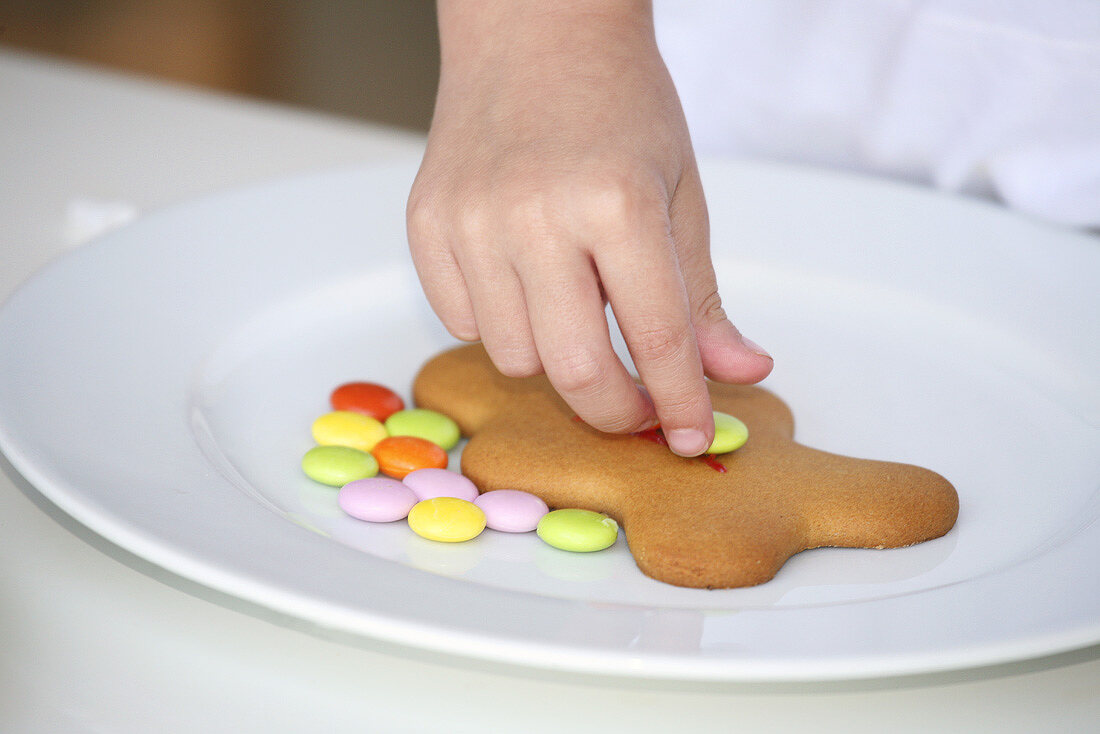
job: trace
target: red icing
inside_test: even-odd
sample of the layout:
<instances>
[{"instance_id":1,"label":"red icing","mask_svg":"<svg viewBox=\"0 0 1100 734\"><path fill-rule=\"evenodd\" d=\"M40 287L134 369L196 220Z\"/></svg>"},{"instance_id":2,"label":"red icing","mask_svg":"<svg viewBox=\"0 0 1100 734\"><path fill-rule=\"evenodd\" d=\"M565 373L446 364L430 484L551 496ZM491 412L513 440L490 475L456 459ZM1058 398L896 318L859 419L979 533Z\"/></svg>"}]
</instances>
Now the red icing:
<instances>
[{"instance_id":1,"label":"red icing","mask_svg":"<svg viewBox=\"0 0 1100 734\"><path fill-rule=\"evenodd\" d=\"M721 473L727 473L727 468L715 459L714 455L704 454L698 458L713 469Z\"/></svg>"},{"instance_id":2,"label":"red icing","mask_svg":"<svg viewBox=\"0 0 1100 734\"><path fill-rule=\"evenodd\" d=\"M632 434L637 437L664 446L668 445L661 428L659 426ZM727 472L727 468L717 461L713 455L704 454L697 458L711 468L721 473Z\"/></svg>"},{"instance_id":3,"label":"red icing","mask_svg":"<svg viewBox=\"0 0 1100 734\"><path fill-rule=\"evenodd\" d=\"M660 426L655 427L631 434L636 437L655 443L662 446L669 446L664 436ZM726 467L716 460L713 455L705 454L697 458L711 468L721 473L725 473L728 471ZM574 415L572 419L576 422L583 422L579 416Z\"/></svg>"},{"instance_id":4,"label":"red icing","mask_svg":"<svg viewBox=\"0 0 1100 734\"><path fill-rule=\"evenodd\" d=\"M633 434L632 435L663 446L667 446L668 444L659 426Z\"/></svg>"}]
</instances>

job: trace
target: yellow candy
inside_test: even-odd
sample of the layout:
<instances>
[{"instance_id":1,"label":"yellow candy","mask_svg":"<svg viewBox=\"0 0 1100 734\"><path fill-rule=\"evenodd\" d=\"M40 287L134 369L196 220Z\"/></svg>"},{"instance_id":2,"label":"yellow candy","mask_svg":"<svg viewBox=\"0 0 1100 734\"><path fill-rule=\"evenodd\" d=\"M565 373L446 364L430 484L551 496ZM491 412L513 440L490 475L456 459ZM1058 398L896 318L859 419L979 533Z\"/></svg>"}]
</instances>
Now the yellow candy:
<instances>
[{"instance_id":1,"label":"yellow candy","mask_svg":"<svg viewBox=\"0 0 1100 734\"><path fill-rule=\"evenodd\" d=\"M320 417L312 424L312 434L316 443L323 446L330 445L351 447L363 451L370 452L380 441L389 435L380 421L364 414L348 411L334 411Z\"/></svg>"},{"instance_id":2,"label":"yellow candy","mask_svg":"<svg viewBox=\"0 0 1100 734\"><path fill-rule=\"evenodd\" d=\"M731 452L743 446L748 441L748 428L742 421L730 415L717 411L713 412L715 424L715 438L706 453L711 454L721 454Z\"/></svg>"},{"instance_id":3,"label":"yellow candy","mask_svg":"<svg viewBox=\"0 0 1100 734\"><path fill-rule=\"evenodd\" d=\"M469 540L479 535L486 526L486 516L482 510L469 501L452 497L438 497L418 502L408 514L408 523L411 529L419 535L430 540L445 542L461 542Z\"/></svg>"}]
</instances>

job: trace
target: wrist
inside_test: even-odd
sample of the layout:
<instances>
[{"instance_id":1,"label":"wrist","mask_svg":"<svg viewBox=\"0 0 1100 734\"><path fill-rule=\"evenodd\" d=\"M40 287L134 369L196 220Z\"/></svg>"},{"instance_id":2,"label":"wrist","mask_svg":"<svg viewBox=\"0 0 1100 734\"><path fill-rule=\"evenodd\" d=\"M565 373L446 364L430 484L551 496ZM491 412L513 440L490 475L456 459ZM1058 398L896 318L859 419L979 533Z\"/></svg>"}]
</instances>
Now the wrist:
<instances>
[{"instance_id":1,"label":"wrist","mask_svg":"<svg viewBox=\"0 0 1100 734\"><path fill-rule=\"evenodd\" d=\"M651 2L647 0L439 0L438 7L442 70L443 77L478 75L487 70L548 62L556 58L590 54L594 52L611 53L644 47L656 53Z\"/></svg>"}]
</instances>

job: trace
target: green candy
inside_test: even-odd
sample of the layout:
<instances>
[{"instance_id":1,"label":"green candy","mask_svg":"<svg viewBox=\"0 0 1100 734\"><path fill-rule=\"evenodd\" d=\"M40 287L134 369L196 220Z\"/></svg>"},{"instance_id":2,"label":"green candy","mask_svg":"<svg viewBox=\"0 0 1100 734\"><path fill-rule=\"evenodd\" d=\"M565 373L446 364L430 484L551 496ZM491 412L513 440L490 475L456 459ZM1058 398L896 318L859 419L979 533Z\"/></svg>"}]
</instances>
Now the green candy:
<instances>
[{"instance_id":1,"label":"green candy","mask_svg":"<svg viewBox=\"0 0 1100 734\"><path fill-rule=\"evenodd\" d=\"M748 428L742 421L730 415L717 411L713 412L715 424L715 437L706 454L722 454L734 451L744 445L748 438Z\"/></svg>"},{"instance_id":2,"label":"green candy","mask_svg":"<svg viewBox=\"0 0 1100 734\"><path fill-rule=\"evenodd\" d=\"M322 484L339 487L353 481L375 476L379 468L376 459L369 453L346 446L327 445L314 447L305 454L302 460L302 469L308 477Z\"/></svg>"},{"instance_id":3,"label":"green candy","mask_svg":"<svg viewBox=\"0 0 1100 734\"><path fill-rule=\"evenodd\" d=\"M459 442L460 430L455 421L445 415L429 409L418 408L398 411L389 416L384 423L390 436L413 436L428 440L446 450L453 448Z\"/></svg>"},{"instance_id":4,"label":"green candy","mask_svg":"<svg viewBox=\"0 0 1100 734\"><path fill-rule=\"evenodd\" d=\"M603 514L583 509L559 509L544 515L537 525L536 532L541 539L553 547L572 552L590 552L602 550L611 546L616 541L618 533L618 525L615 520Z\"/></svg>"}]
</instances>

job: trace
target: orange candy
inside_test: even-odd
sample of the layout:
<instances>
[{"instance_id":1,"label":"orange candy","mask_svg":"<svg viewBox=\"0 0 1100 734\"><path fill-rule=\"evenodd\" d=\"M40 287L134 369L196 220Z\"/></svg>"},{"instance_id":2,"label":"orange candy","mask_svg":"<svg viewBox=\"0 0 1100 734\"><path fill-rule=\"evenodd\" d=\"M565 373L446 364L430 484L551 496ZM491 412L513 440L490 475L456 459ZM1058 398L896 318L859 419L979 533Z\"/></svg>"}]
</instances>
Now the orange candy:
<instances>
[{"instance_id":1,"label":"orange candy","mask_svg":"<svg viewBox=\"0 0 1100 734\"><path fill-rule=\"evenodd\" d=\"M396 479L402 479L412 471L425 468L446 468L448 464L448 455L441 447L427 440L412 436L391 436L377 443L371 452L377 461L381 472Z\"/></svg>"},{"instance_id":2,"label":"orange candy","mask_svg":"<svg viewBox=\"0 0 1100 734\"><path fill-rule=\"evenodd\" d=\"M352 411L366 414L380 421L385 421L391 414L404 409L404 402L400 396L385 386L366 382L351 382L340 386L333 391L329 399L334 411Z\"/></svg>"}]
</instances>

